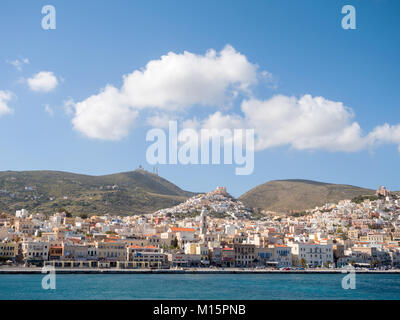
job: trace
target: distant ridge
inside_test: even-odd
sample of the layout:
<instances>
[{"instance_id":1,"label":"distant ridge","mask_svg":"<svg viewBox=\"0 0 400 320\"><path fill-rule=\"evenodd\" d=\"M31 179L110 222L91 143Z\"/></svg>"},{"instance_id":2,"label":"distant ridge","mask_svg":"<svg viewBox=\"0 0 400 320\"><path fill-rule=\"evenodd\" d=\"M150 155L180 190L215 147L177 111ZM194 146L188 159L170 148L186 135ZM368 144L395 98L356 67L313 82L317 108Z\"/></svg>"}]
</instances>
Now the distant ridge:
<instances>
[{"instance_id":1,"label":"distant ridge","mask_svg":"<svg viewBox=\"0 0 400 320\"><path fill-rule=\"evenodd\" d=\"M160 176L140 169L134 171L98 176L94 176L58 171L8 171L0 172L0 210L10 212L22 208L51 215L57 210L61 208L65 209L73 214L117 214L121 215L128 214L140 214L152 212L162 208L169 207L181 203L194 194L183 190Z\"/></svg>"},{"instance_id":2,"label":"distant ridge","mask_svg":"<svg viewBox=\"0 0 400 320\"><path fill-rule=\"evenodd\" d=\"M371 195L375 194L375 190L357 187L352 185L325 183L323 182L300 179L289 179L285 180L274 180L255 187L238 198L246 204L246 205L253 208L278 212L298 212L328 203L336 203L340 200L347 199L351 199L357 196L364 195Z\"/></svg>"},{"instance_id":3,"label":"distant ridge","mask_svg":"<svg viewBox=\"0 0 400 320\"><path fill-rule=\"evenodd\" d=\"M45 214L52 214L61 209L65 209L73 215L88 214L104 215L102 214L125 215L151 213L160 209L173 207L185 201L198 193L185 191L167 180L153 173L140 169L133 171L97 176L58 171L6 171L0 172L0 212L14 213L18 209L25 208L33 212L41 212ZM375 194L374 190L348 185L327 183L301 179L287 179L270 181L254 188L245 193L238 199L251 208L269 210L279 212L297 212L330 202L337 202L343 199L351 199L360 195L370 195Z\"/></svg>"}]
</instances>

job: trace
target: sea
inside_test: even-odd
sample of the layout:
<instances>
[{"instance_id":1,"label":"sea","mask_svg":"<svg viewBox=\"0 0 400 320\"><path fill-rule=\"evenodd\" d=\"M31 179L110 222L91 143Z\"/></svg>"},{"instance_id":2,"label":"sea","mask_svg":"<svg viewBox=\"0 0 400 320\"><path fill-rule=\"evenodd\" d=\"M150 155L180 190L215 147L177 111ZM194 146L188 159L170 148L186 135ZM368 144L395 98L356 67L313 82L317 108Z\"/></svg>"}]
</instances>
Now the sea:
<instances>
[{"instance_id":1,"label":"sea","mask_svg":"<svg viewBox=\"0 0 400 320\"><path fill-rule=\"evenodd\" d=\"M91 300L104 299L175 299L190 300L194 299L259 300L303 300L314 299L321 300L332 299L336 300L357 299L379 300L400 299L400 274L356 274L353 288L343 289L342 282L346 274L60 274L55 277L55 289L43 289L42 280L45 275L37 274L1 274L0 279L0 300L13 300L17 299L28 300L46 300L51 299L62 300L87 299Z\"/></svg>"}]
</instances>

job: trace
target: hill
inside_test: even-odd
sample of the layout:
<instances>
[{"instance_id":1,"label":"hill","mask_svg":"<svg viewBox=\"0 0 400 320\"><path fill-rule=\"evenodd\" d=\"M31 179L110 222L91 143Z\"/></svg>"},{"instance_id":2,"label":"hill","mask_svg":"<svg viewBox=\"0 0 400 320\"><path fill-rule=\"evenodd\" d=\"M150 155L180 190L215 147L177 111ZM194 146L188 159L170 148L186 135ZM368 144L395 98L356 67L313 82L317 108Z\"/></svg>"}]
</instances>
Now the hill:
<instances>
[{"instance_id":1,"label":"hill","mask_svg":"<svg viewBox=\"0 0 400 320\"><path fill-rule=\"evenodd\" d=\"M334 203L344 199L351 199L357 196L364 195L374 195L376 191L349 185L324 183L315 181L305 180L276 180L267 182L252 189L238 198L248 206L254 208L279 212L297 212L308 209L312 209L316 206L320 206L326 203Z\"/></svg>"},{"instance_id":2,"label":"hill","mask_svg":"<svg viewBox=\"0 0 400 320\"><path fill-rule=\"evenodd\" d=\"M153 173L139 169L134 171L100 176L93 176L56 171L10 171L0 172L0 210L12 213L16 210L23 208L36 212L41 212L47 214L53 214L57 209L64 208L73 214L104 214L108 213L122 215L149 213L159 209L176 205L195 194L182 190L175 185Z\"/></svg>"},{"instance_id":3,"label":"hill","mask_svg":"<svg viewBox=\"0 0 400 320\"><path fill-rule=\"evenodd\" d=\"M206 209L209 216L220 218L230 217L235 219L252 217L253 211L241 202L231 196L224 187L218 187L216 190L202 194L199 194L190 198L184 202L176 206L160 210L154 213L161 216L168 215L181 218L190 216L191 217L199 215L203 209Z\"/></svg>"}]
</instances>

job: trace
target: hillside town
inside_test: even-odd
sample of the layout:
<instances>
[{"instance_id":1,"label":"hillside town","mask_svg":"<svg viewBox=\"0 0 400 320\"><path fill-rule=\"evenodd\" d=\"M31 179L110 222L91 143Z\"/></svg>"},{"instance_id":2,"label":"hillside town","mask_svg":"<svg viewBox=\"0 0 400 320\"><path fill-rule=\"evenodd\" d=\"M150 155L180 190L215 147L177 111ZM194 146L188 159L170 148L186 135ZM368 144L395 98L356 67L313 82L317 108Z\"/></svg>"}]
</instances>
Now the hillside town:
<instances>
[{"instance_id":1,"label":"hillside town","mask_svg":"<svg viewBox=\"0 0 400 320\"><path fill-rule=\"evenodd\" d=\"M297 270L321 268L342 268L350 265L357 268L380 269L395 269L400 267L400 197L383 187L379 187L375 196L363 196L317 207L311 210L287 215L268 213L254 219L252 210L229 195L224 187L219 187L214 191L193 197L178 206L160 210L150 214L119 217L110 215L75 216L68 212L58 212L48 217L38 212L30 212L25 209L17 210L15 214L4 213L0 214L0 264L13 267L48 266L63 268L168 269L173 268L267 268L289 270Z\"/></svg>"}]
</instances>

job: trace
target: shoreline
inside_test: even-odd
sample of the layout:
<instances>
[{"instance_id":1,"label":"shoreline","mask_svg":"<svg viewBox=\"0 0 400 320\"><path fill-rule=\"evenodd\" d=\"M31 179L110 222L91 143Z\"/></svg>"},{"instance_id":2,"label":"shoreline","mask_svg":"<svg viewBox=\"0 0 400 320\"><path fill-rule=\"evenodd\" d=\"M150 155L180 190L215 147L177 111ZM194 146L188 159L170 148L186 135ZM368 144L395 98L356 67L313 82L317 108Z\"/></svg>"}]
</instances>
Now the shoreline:
<instances>
[{"instance_id":1,"label":"shoreline","mask_svg":"<svg viewBox=\"0 0 400 320\"><path fill-rule=\"evenodd\" d=\"M234 268L228 269L202 269L198 268L188 269L138 269L96 268L89 269L87 268L55 268L55 274L341 274L348 273L348 270L344 269L338 269L328 270L324 269L320 270L288 270L238 269ZM23 267L15 268L9 267L11 268L0 268L0 275L5 274L44 274L48 272L42 272L42 268L33 268ZM400 269L394 270L355 270L355 273L360 274L400 274Z\"/></svg>"}]
</instances>

